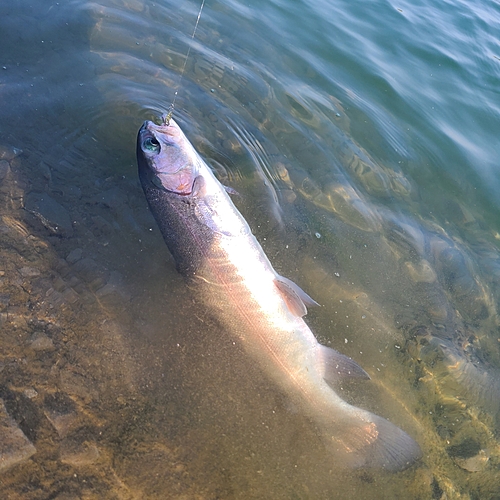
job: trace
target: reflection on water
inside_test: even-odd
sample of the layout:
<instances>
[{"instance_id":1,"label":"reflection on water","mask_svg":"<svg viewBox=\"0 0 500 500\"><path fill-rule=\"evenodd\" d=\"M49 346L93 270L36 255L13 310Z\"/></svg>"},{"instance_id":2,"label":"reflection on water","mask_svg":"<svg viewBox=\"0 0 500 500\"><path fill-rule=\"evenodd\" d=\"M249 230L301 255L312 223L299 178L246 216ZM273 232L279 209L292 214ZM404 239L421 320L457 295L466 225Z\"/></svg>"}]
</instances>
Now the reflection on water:
<instances>
[{"instance_id":1,"label":"reflection on water","mask_svg":"<svg viewBox=\"0 0 500 500\"><path fill-rule=\"evenodd\" d=\"M250 8L236 2L207 2L195 42L189 40L199 4L111 0L98 3L15 2L1 7L1 39L7 55L2 59L0 165L0 485L7 498L284 498L496 498L500 455L498 439L500 354L497 315L499 270L497 209L472 191L473 174L457 161L455 184L442 171L440 147L456 159L462 156L436 133L434 118L424 127L426 111L410 121L407 111L427 102L392 85L387 95L379 72L352 51L350 64L343 44L332 31L317 31L319 2L312 7L265 2ZM320 340L351 356L367 370L373 380L342 385L344 399L388 418L416 438L425 453L420 463L401 474L336 470L309 423L273 388L185 288L151 217L137 180L134 151L136 131L144 119L167 111L189 43L193 46L177 101L177 121L224 182L239 191L235 199L279 272L295 280L323 306L309 313L308 322ZM401 6L408 23L412 8ZM343 16L355 6L344 4Z\"/></svg>"}]
</instances>

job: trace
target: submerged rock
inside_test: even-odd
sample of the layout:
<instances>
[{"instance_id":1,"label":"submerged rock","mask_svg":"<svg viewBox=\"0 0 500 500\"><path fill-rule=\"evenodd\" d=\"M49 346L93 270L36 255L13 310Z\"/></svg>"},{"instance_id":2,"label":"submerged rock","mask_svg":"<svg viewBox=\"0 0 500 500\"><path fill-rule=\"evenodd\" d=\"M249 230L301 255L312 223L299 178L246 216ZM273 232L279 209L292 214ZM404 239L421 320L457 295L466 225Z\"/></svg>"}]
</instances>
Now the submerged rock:
<instances>
[{"instance_id":1,"label":"submerged rock","mask_svg":"<svg viewBox=\"0 0 500 500\"><path fill-rule=\"evenodd\" d=\"M25 209L41 221L46 228L53 233L63 236L72 236L73 229L69 212L60 204L46 193L36 193L32 192L27 195L25 202Z\"/></svg>"},{"instance_id":2,"label":"submerged rock","mask_svg":"<svg viewBox=\"0 0 500 500\"><path fill-rule=\"evenodd\" d=\"M483 470L487 466L489 459L489 454L488 450L480 450L478 454L472 457L466 458L455 458L455 462L463 469L469 472L479 472Z\"/></svg>"},{"instance_id":3,"label":"submerged rock","mask_svg":"<svg viewBox=\"0 0 500 500\"><path fill-rule=\"evenodd\" d=\"M59 435L60 437L64 437L77 426L79 421L76 406L72 399L66 394L58 391L57 393L46 395L44 401L44 413L47 418Z\"/></svg>"},{"instance_id":4,"label":"submerged rock","mask_svg":"<svg viewBox=\"0 0 500 500\"><path fill-rule=\"evenodd\" d=\"M29 459L37 450L17 425L10 417L7 412L3 400L0 399L0 473L13 466L21 463Z\"/></svg>"},{"instance_id":5,"label":"submerged rock","mask_svg":"<svg viewBox=\"0 0 500 500\"><path fill-rule=\"evenodd\" d=\"M9 162L16 157L20 155L23 151L20 149L13 147L2 145L0 145L0 160L5 160Z\"/></svg>"},{"instance_id":6,"label":"submerged rock","mask_svg":"<svg viewBox=\"0 0 500 500\"><path fill-rule=\"evenodd\" d=\"M80 442L77 440L66 438L61 443L60 460L65 464L77 467L87 466L93 464L99 459L100 453L95 443L91 441Z\"/></svg>"},{"instance_id":7,"label":"submerged rock","mask_svg":"<svg viewBox=\"0 0 500 500\"><path fill-rule=\"evenodd\" d=\"M8 162L4 160L0 160L0 181L2 181L5 177L6 176L8 171L9 171L10 166Z\"/></svg>"}]
</instances>

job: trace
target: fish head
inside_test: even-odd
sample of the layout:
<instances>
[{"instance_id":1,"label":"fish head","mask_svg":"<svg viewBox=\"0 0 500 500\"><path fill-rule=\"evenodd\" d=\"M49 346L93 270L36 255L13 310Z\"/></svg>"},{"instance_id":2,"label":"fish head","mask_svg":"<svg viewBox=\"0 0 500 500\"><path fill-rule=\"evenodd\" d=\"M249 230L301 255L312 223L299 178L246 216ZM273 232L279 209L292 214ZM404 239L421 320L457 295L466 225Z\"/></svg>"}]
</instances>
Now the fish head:
<instances>
[{"instance_id":1,"label":"fish head","mask_svg":"<svg viewBox=\"0 0 500 500\"><path fill-rule=\"evenodd\" d=\"M172 118L164 118L159 126L151 121L145 121L139 131L137 141L137 157L141 179L149 181L160 189L180 195L188 195L192 194L196 179L199 174L200 164L198 155L178 125Z\"/></svg>"}]
</instances>

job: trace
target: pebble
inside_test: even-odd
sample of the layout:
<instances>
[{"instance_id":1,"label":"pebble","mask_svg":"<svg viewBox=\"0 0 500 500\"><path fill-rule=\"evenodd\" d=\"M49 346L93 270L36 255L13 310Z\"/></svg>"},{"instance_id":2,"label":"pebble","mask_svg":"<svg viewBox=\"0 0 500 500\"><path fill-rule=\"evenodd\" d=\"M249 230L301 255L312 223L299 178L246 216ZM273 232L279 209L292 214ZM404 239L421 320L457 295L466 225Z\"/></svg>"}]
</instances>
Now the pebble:
<instances>
[{"instance_id":1,"label":"pebble","mask_svg":"<svg viewBox=\"0 0 500 500\"><path fill-rule=\"evenodd\" d=\"M66 258L66 261L71 264L73 264L81 259L82 257L83 250L80 248L76 248L70 252Z\"/></svg>"},{"instance_id":2,"label":"pebble","mask_svg":"<svg viewBox=\"0 0 500 500\"><path fill-rule=\"evenodd\" d=\"M98 298L102 298L106 296L116 292L116 285L109 283L108 283L95 291L96 295Z\"/></svg>"},{"instance_id":3,"label":"pebble","mask_svg":"<svg viewBox=\"0 0 500 500\"><path fill-rule=\"evenodd\" d=\"M405 262L405 265L410 276L413 281L417 283L432 283L437 280L437 276L430 263L426 260L422 259L419 263Z\"/></svg>"},{"instance_id":4,"label":"pebble","mask_svg":"<svg viewBox=\"0 0 500 500\"><path fill-rule=\"evenodd\" d=\"M23 393L28 399L32 399L36 397L38 394L38 393L35 389L31 388L30 388L23 390Z\"/></svg>"},{"instance_id":5,"label":"pebble","mask_svg":"<svg viewBox=\"0 0 500 500\"><path fill-rule=\"evenodd\" d=\"M47 335L43 334L41 334L36 337L31 343L31 348L35 350L36 351L51 351L55 349L52 339L50 339Z\"/></svg>"},{"instance_id":6,"label":"pebble","mask_svg":"<svg viewBox=\"0 0 500 500\"><path fill-rule=\"evenodd\" d=\"M39 270L31 267L26 266L19 269L20 274L24 277L27 278L39 276L41 274Z\"/></svg>"},{"instance_id":7,"label":"pebble","mask_svg":"<svg viewBox=\"0 0 500 500\"><path fill-rule=\"evenodd\" d=\"M73 268L74 272L78 274L81 279L95 290L99 289L106 284L110 276L110 272L100 267L93 259L86 257L76 262Z\"/></svg>"},{"instance_id":8,"label":"pebble","mask_svg":"<svg viewBox=\"0 0 500 500\"><path fill-rule=\"evenodd\" d=\"M99 451L95 443L86 441L82 443L78 443L68 438L61 442L60 460L64 463L76 467L87 466L97 461L100 455Z\"/></svg>"},{"instance_id":9,"label":"pebble","mask_svg":"<svg viewBox=\"0 0 500 500\"><path fill-rule=\"evenodd\" d=\"M10 302L10 294L0 294L0 310L3 310L7 308Z\"/></svg>"},{"instance_id":10,"label":"pebble","mask_svg":"<svg viewBox=\"0 0 500 500\"><path fill-rule=\"evenodd\" d=\"M121 275L115 271L111 271L108 282L102 287L98 289L95 293L97 297L102 298L110 294L114 293L118 293L127 300L131 299L130 293L127 291L123 285L123 280Z\"/></svg>"}]
</instances>

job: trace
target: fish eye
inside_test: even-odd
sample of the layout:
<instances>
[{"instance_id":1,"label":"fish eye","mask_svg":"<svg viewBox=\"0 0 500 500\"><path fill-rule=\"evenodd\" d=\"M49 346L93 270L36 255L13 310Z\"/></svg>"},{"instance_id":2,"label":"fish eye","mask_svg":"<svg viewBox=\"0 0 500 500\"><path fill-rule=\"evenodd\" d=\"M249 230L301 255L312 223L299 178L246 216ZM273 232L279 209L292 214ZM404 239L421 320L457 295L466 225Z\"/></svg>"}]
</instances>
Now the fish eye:
<instances>
[{"instance_id":1,"label":"fish eye","mask_svg":"<svg viewBox=\"0 0 500 500\"><path fill-rule=\"evenodd\" d=\"M154 152L158 152L160 149L160 145L156 138L152 137L148 137L143 143L143 149L149 151Z\"/></svg>"}]
</instances>

